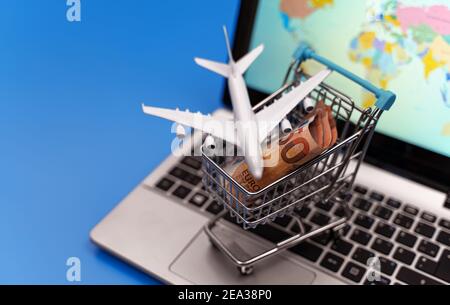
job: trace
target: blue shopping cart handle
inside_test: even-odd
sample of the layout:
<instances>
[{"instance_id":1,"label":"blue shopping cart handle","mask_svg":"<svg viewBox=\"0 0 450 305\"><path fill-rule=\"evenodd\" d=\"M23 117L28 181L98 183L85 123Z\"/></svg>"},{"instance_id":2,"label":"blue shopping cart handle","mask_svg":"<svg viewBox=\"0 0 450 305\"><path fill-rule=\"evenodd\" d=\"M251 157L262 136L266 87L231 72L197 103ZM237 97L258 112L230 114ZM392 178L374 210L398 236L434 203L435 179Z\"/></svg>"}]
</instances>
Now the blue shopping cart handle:
<instances>
[{"instance_id":1,"label":"blue shopping cart handle","mask_svg":"<svg viewBox=\"0 0 450 305\"><path fill-rule=\"evenodd\" d=\"M339 73L345 77L351 80L372 93L376 96L377 100L375 104L379 109L385 110L389 110L394 103L397 96L392 92L375 86L371 83L363 79L351 72L347 70L327 59L321 56L316 54L306 43L301 43L294 53L294 58L301 63L302 62L308 59L312 59L326 66L331 70Z\"/></svg>"}]
</instances>

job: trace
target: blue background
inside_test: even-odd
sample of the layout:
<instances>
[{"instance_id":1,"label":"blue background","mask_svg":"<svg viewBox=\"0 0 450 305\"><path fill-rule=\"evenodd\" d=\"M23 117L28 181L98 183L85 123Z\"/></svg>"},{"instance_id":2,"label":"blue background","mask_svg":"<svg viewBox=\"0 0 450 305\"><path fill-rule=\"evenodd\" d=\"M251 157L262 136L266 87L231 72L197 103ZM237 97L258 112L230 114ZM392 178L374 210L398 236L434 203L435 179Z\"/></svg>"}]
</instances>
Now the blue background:
<instances>
[{"instance_id":1,"label":"blue background","mask_svg":"<svg viewBox=\"0 0 450 305\"><path fill-rule=\"evenodd\" d=\"M200 56L223 61L227 57L221 26L225 23L233 33L239 5L238 0L193 1L81 0L81 22L69 23L66 19L66 0L0 0L0 283L66 283L66 260L73 255L81 259L82 283L104 283L145 284L158 282L100 250L89 241L88 232L103 217L139 182L169 154L172 138L169 122L146 116L141 112L140 102L167 107L185 106L208 113L219 107L223 83L221 78L196 66L192 57Z\"/></svg>"}]
</instances>

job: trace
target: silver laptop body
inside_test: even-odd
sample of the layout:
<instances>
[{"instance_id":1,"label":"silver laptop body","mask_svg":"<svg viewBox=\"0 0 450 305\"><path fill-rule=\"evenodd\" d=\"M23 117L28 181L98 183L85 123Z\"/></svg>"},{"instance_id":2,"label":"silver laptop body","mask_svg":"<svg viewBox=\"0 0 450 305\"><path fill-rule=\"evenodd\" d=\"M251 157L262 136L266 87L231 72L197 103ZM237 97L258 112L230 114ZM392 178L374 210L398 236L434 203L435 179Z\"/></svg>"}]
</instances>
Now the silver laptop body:
<instances>
[{"instance_id":1,"label":"silver laptop body","mask_svg":"<svg viewBox=\"0 0 450 305\"><path fill-rule=\"evenodd\" d=\"M320 236L304 243L296 249L290 249L257 265L251 275L242 276L225 256L212 245L203 231L204 224L218 212L219 208L202 188L202 184L195 177L201 177L198 158L180 157L170 155L113 209L91 232L91 239L97 245L163 282L174 284L364 284L371 271L362 263L370 253L381 259L382 269L380 284L413 283L448 283L448 275L423 271L432 262L444 268L450 259L449 245L445 239L449 233L450 210L443 206L446 194L364 163L356 179L356 188L350 204L355 207L348 231L337 243L335 239ZM254 233L248 232L228 221L223 220L217 233L225 240L242 242L250 248L246 251L259 251L271 245L271 239L276 233L294 234L294 220L284 219L278 223L272 224L270 230ZM324 215L337 212L335 207L314 207L300 212L308 224L317 212ZM426 236L415 232L420 225L433 228L433 234ZM389 219L382 215L376 216L378 205L391 212ZM361 198L373 203L367 211L359 206ZM217 110L215 116L230 116L226 110ZM386 227L394 227L391 238L385 231ZM376 200L377 195L382 195L383 199Z\"/></svg>"}]
</instances>

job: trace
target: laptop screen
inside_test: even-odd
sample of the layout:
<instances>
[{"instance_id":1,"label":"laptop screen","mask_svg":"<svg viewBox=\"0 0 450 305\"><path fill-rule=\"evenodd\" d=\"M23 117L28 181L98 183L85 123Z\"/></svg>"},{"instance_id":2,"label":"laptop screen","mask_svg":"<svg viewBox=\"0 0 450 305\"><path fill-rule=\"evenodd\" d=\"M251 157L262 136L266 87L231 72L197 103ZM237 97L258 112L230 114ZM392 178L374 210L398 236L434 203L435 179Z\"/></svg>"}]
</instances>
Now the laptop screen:
<instances>
[{"instance_id":1,"label":"laptop screen","mask_svg":"<svg viewBox=\"0 0 450 305\"><path fill-rule=\"evenodd\" d=\"M397 101L391 109L383 114L376 131L445 156L450 157L450 8L447 1L411 0L350 1L346 0L301 1L295 0L261 0L257 9L250 44L250 50L263 42L266 49L246 73L246 81L249 86L265 93L271 93L280 87L294 51L300 42L306 42L319 54L337 63L347 69L369 80L376 85L393 91L397 96ZM375 101L374 96L339 75L332 75L327 79L327 83L350 96L362 107L372 106ZM319 67L312 62L305 66L306 72L314 74Z\"/></svg>"}]
</instances>

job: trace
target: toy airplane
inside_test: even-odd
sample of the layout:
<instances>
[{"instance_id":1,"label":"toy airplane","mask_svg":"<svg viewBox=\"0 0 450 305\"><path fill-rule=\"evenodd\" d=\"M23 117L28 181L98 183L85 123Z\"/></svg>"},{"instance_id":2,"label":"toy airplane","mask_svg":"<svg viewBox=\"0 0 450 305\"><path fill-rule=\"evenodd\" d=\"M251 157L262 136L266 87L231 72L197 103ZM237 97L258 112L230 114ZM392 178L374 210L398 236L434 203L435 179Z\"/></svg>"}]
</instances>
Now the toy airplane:
<instances>
[{"instance_id":1,"label":"toy airplane","mask_svg":"<svg viewBox=\"0 0 450 305\"><path fill-rule=\"evenodd\" d=\"M224 32L229 59L229 64L219 63L204 59L195 58L196 64L219 74L228 79L228 86L232 102L234 117L234 121L221 121L220 129L211 127L218 120L208 115L204 115L200 113L159 108L142 105L144 113L177 122L176 131L178 137L182 138L186 133L183 125L188 126L208 134L203 144L208 148L214 149L216 145L213 137L219 138L236 145L244 150L245 160L252 175L258 180L262 177L263 167L262 149L261 145L271 133L273 129L280 124L282 131L288 134L292 129L291 125L286 117L302 100L330 74L331 70L324 70L294 88L272 104L255 114L251 105L243 74L257 57L262 53L264 46L260 45L236 62L233 59L226 29L224 26Z\"/></svg>"}]
</instances>

